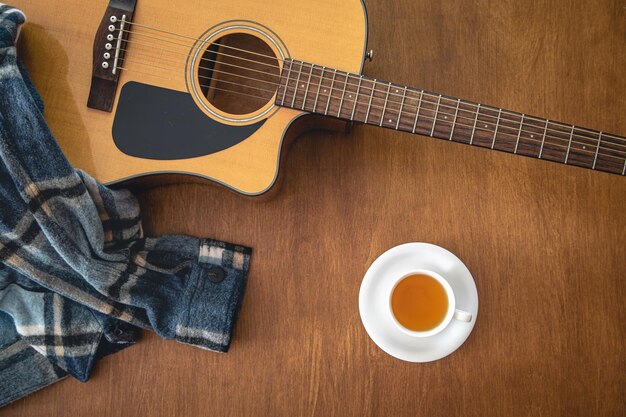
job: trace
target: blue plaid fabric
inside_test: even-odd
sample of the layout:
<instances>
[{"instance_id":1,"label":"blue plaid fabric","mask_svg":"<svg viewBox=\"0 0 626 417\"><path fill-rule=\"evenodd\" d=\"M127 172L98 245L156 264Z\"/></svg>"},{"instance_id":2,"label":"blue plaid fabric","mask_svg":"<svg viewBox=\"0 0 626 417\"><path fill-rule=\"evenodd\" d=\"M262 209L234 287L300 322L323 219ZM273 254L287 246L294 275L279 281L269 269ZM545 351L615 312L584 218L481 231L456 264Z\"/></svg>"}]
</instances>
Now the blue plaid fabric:
<instances>
[{"instance_id":1,"label":"blue plaid fabric","mask_svg":"<svg viewBox=\"0 0 626 417\"><path fill-rule=\"evenodd\" d=\"M126 347L137 341L138 329L149 329L163 337L214 351L226 352L230 344L233 328L246 285L250 249L218 241L184 236L144 237L137 200L126 190L112 190L98 183L87 174L70 166L51 134L43 118L43 105L27 75L16 59L15 41L25 17L19 10L0 4L0 404L1 406L69 375L86 382L96 360Z\"/></svg>"}]
</instances>

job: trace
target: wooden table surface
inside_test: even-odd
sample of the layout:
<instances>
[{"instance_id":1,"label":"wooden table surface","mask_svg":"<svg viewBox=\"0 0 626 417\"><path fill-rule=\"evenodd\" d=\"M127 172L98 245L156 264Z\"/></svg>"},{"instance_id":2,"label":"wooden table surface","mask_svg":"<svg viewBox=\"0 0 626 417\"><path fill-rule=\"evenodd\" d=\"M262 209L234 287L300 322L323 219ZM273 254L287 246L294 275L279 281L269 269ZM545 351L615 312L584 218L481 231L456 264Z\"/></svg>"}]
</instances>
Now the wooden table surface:
<instances>
[{"instance_id":1,"label":"wooden table surface","mask_svg":"<svg viewBox=\"0 0 626 417\"><path fill-rule=\"evenodd\" d=\"M169 185L144 190L140 194L148 234L179 233L213 237L254 247L247 291L230 353L222 355L163 340L149 333L136 346L102 360L88 383L67 379L0 410L3 416L305 416L453 416L558 416L626 416L626 178L370 127L358 126L348 135L315 131L303 135L289 151L280 192L268 202L248 199L212 185ZM626 4L622 0L522 1L482 0L367 0L370 46L375 52L374 62L366 64L364 74L619 134L626 135ZM369 339L359 319L357 299L361 279L373 260L390 247L412 241L431 242L451 250L465 262L475 278L480 301L479 317L471 337L457 352L442 360L425 364L405 363L386 354Z\"/></svg>"}]
</instances>

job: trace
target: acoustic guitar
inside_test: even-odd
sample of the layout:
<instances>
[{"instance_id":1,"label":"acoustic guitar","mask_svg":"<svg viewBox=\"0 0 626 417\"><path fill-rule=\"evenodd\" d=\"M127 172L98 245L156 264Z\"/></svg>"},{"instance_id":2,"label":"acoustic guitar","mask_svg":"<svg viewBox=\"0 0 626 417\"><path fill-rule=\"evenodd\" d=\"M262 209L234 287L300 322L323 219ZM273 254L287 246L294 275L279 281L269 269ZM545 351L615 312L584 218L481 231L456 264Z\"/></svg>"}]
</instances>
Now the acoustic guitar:
<instances>
[{"instance_id":1,"label":"acoustic guitar","mask_svg":"<svg viewBox=\"0 0 626 417\"><path fill-rule=\"evenodd\" d=\"M56 2L27 3L22 7L31 20L32 29L23 35L33 56L57 60L65 73L44 83L45 96L76 110L54 113L55 124L64 126L57 140L71 162L107 184L156 173L185 173L207 178L248 196L263 194L276 182L283 144L307 128L345 126L347 122L357 122L624 176L626 172L626 137L607 133L414 88L361 75L363 63L372 53L367 51L367 14L361 0L271 0L271 4L256 0L187 0L181 5L170 0L111 0L108 5L69 0L60 8ZM80 9L80 21L64 11ZM63 79L73 80L69 89Z\"/></svg>"}]
</instances>

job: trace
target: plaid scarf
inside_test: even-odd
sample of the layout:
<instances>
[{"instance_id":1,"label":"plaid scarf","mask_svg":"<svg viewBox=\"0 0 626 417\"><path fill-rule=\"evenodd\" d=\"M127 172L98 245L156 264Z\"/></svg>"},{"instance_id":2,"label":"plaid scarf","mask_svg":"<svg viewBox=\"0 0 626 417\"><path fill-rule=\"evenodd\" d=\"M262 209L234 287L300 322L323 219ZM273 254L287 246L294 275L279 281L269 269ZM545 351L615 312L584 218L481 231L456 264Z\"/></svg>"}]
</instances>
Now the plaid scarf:
<instances>
[{"instance_id":1,"label":"plaid scarf","mask_svg":"<svg viewBox=\"0 0 626 417\"><path fill-rule=\"evenodd\" d=\"M19 10L0 4L0 382L0 406L70 375L82 381L87 381L95 360L135 343L139 329L150 329L162 337L220 352L228 351L234 325L245 288L251 249L218 241L184 236L143 237L138 201L126 190L112 190L98 183L87 174L70 166L51 134L43 118L43 105L27 75L16 59L15 41L25 17Z\"/></svg>"}]
</instances>

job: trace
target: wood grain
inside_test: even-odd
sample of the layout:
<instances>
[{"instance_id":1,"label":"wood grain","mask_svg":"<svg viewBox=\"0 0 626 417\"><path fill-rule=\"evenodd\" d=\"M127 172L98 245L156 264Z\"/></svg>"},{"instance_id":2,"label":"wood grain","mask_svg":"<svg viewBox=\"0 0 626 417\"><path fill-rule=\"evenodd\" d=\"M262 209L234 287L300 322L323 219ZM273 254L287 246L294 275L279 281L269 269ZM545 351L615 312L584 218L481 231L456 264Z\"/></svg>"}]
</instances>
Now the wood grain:
<instances>
[{"instance_id":1,"label":"wood grain","mask_svg":"<svg viewBox=\"0 0 626 417\"><path fill-rule=\"evenodd\" d=\"M285 416L505 416L623 416L626 412L626 284L626 184L624 178L360 125L349 134L309 132L296 142L285 161L283 186L275 198L262 202L246 199L215 186L185 184L146 189L140 193L148 234L182 233L223 239L254 246L249 285L231 351L223 356L159 339L148 333L140 344L103 360L87 385L67 379L2 409L3 416L149 416L262 415ZM626 12L623 1L481 1L367 0L371 46L376 59L365 67L365 74L620 134L626 134ZM409 364L392 358L373 345L359 321L357 299L361 278L372 261L387 248L408 241L426 241L448 248L463 260L476 278L481 309L475 330L464 345L447 359L427 364Z\"/></svg>"}]
</instances>

